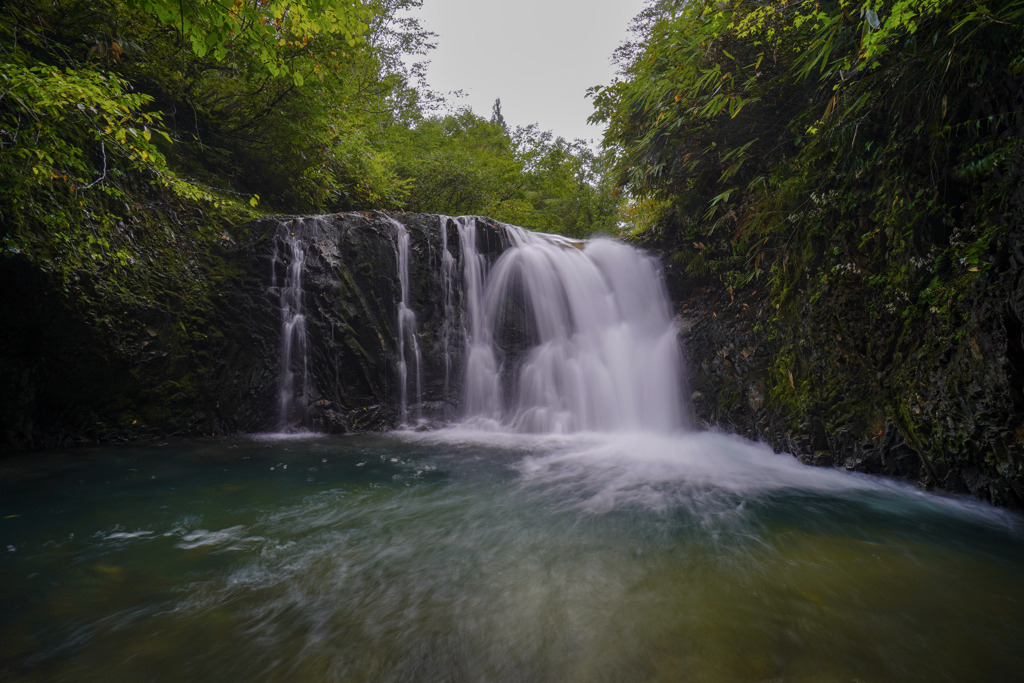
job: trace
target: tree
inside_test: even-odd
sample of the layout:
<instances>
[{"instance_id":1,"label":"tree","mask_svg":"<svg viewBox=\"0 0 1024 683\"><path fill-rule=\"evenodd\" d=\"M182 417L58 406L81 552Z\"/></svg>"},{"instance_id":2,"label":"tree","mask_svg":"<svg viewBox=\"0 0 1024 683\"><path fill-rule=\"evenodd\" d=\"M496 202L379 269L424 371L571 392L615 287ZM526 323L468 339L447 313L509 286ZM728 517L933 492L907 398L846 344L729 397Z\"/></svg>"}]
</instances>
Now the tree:
<instances>
[{"instance_id":1,"label":"tree","mask_svg":"<svg viewBox=\"0 0 1024 683\"><path fill-rule=\"evenodd\" d=\"M523 226L580 237L599 231L613 232L617 205L604 172L603 158L596 156L583 141L570 142L534 125L517 128L511 132L493 117L489 122L466 109L457 114L423 119L414 128L400 132L391 147L395 150L398 174L409 180L410 195L405 207L411 210L455 215L480 214ZM500 100L494 106L500 115Z\"/></svg>"},{"instance_id":2,"label":"tree","mask_svg":"<svg viewBox=\"0 0 1024 683\"><path fill-rule=\"evenodd\" d=\"M622 191L635 198L673 199L673 209L683 223L687 213L706 219L704 231L741 221L738 208L760 197L779 215L772 198L791 194L777 189L802 177L819 187L835 174L860 178L883 147L911 169L924 161L939 165L974 135L965 125L955 129L954 120L978 105L979 78L995 80L1001 68L1012 71L1019 56L1013 45L1024 11L1024 2L1006 2L994 13L977 4L940 0L901 0L884 9L874 2L804 0L782 3L760 0L745 2L653 0L635 23L636 39L618 51L622 75L611 84L591 90L595 103L594 121L608 124L604 147L615 155L615 172ZM775 222L768 214L746 211L745 226ZM981 54L983 40L992 40L999 56Z\"/></svg>"},{"instance_id":3,"label":"tree","mask_svg":"<svg viewBox=\"0 0 1024 683\"><path fill-rule=\"evenodd\" d=\"M394 18L420 0L382 0L364 5L369 13L363 37L353 44L342 34L318 34L275 47L282 67L276 74L266 69L259 54L261 35L238 35L222 59L210 53L199 55L181 42L177 32L158 23L141 26L134 32L145 49L125 67L134 81L147 84L165 109L176 113L167 119L177 143L176 157L211 185L228 183L248 193L259 194L266 205L290 211L314 211L365 208L395 208L405 196L404 185L394 177L392 156L382 143L391 125L407 125L419 115L418 66L407 67L402 55L426 52L430 37L411 19Z\"/></svg>"},{"instance_id":4,"label":"tree","mask_svg":"<svg viewBox=\"0 0 1024 683\"><path fill-rule=\"evenodd\" d=\"M342 38L353 48L368 29L367 23L372 15L371 6L352 0L236 0L232 4L199 0L129 0L128 4L152 14L165 24L178 29L198 57L211 54L220 62L241 45L252 51L260 63L276 76L291 73L297 86L303 83L303 72L293 70L288 63L288 48L308 45L309 41L319 36L334 36Z\"/></svg>"},{"instance_id":5,"label":"tree","mask_svg":"<svg viewBox=\"0 0 1024 683\"><path fill-rule=\"evenodd\" d=\"M492 109L491 122L500 126L507 131L507 125L501 111L501 102L500 98L497 98L493 104Z\"/></svg>"},{"instance_id":6,"label":"tree","mask_svg":"<svg viewBox=\"0 0 1024 683\"><path fill-rule=\"evenodd\" d=\"M59 1L13 0L0 11L0 205L4 244L10 249L47 255L53 268L75 268L78 257L125 263L134 256L116 226L125 224L126 206L150 204L152 188L167 188L187 202L248 207L250 202L292 211L356 208L397 208L406 198L405 182L395 176L393 154L385 147L386 130L419 117L418 66L407 67L402 55L427 51L430 36L412 19L396 19L402 9L417 5L420 0L376 0L366 3L315 0L288 7L276 2L144 2L140 0Z\"/></svg>"}]
</instances>

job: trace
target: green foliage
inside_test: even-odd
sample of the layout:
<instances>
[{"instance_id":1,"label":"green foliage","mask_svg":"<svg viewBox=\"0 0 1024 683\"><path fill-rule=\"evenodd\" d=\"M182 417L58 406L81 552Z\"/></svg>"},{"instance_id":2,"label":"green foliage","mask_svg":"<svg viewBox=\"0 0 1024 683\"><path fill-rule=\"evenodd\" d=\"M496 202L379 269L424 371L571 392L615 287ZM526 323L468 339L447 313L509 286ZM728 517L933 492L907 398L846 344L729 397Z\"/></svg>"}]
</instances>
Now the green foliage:
<instances>
[{"instance_id":1,"label":"green foliage","mask_svg":"<svg viewBox=\"0 0 1024 683\"><path fill-rule=\"evenodd\" d=\"M133 91L125 80L101 69L62 67L40 64L28 66L25 54L12 50L0 67L0 217L4 250L44 254L49 269L64 270L83 258L106 260L123 267L131 260L131 253L112 236L112 228L121 218L110 209L129 197L140 176L191 201L213 200L208 193L183 180L171 170L158 144L171 142L157 113L145 111L152 98Z\"/></svg>"},{"instance_id":2,"label":"green foliage","mask_svg":"<svg viewBox=\"0 0 1024 683\"><path fill-rule=\"evenodd\" d=\"M392 146L397 158L397 174L408 179L410 194L405 206L409 210L457 215L487 215L502 221L579 237L602 231L610 232L615 229L616 202L603 170L603 160L580 141L569 142L533 125L509 131L498 115L488 121L467 110L453 115L423 119L413 128L397 132L396 142Z\"/></svg>"},{"instance_id":3,"label":"green foliage","mask_svg":"<svg viewBox=\"0 0 1024 683\"><path fill-rule=\"evenodd\" d=\"M309 41L320 36L341 37L350 47L354 47L369 27L365 22L370 18L370 8L357 0L234 0L231 4L201 0L129 0L128 8L141 9L152 14L162 23L178 29L199 58L211 53L217 61L224 61L231 52L241 48L251 52L274 76L291 74L296 85L302 85L304 79L302 71L293 69L288 62L290 48L308 45Z\"/></svg>"},{"instance_id":4,"label":"green foliage","mask_svg":"<svg viewBox=\"0 0 1024 683\"><path fill-rule=\"evenodd\" d=\"M636 24L637 40L619 50L623 76L611 85L593 90L597 120L609 124L604 146L616 153L615 172L622 189L635 198L672 199L666 218L680 226L680 244L713 236L730 250L782 249L794 228L828 231L836 224L906 220L944 225L935 236L946 235L958 209L914 188L941 188L971 195L967 185L1002 176L1019 161L1019 138L1009 135L1020 122L1020 105L1012 99L1013 79L1020 70L1023 2L1005 2L996 9L948 0L902 0L892 3L812 0L721 2L652 2ZM913 207L911 217L889 217L885 205L909 193ZM903 242L899 230L888 248L919 250L931 236ZM813 206L813 192L835 197L827 206Z\"/></svg>"},{"instance_id":5,"label":"green foliage","mask_svg":"<svg viewBox=\"0 0 1024 683\"><path fill-rule=\"evenodd\" d=\"M182 45L177 32L169 32L159 23L142 16L132 30L139 38L139 53L122 65L134 82L147 83L164 110L177 113L167 121L175 141L175 161L208 185L229 185L247 194L260 194L266 208L301 212L337 209L397 207L405 196L402 182L394 177L392 157L382 142L389 127L408 123L419 114L419 94L413 84L422 67L405 65L404 55L422 53L428 46L428 35L412 20L392 17L419 4L417 0L380 0L365 4L359 14L366 27L361 39L354 42L340 32L307 32L301 39L279 27L274 49L277 66L268 70L261 52L267 38L259 31L240 31L232 37L230 49L221 54L196 52Z\"/></svg>"}]
</instances>

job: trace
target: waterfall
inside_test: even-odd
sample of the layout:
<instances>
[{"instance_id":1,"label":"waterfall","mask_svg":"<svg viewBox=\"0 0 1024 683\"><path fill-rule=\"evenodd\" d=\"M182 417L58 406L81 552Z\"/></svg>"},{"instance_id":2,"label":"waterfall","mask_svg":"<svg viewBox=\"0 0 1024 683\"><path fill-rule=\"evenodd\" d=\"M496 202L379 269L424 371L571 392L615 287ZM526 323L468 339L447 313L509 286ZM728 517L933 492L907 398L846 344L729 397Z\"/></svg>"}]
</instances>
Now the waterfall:
<instances>
[{"instance_id":1,"label":"waterfall","mask_svg":"<svg viewBox=\"0 0 1024 683\"><path fill-rule=\"evenodd\" d=\"M443 292L443 306L444 320L441 330L441 345L444 363L444 378L443 399L447 405L450 397L451 371L451 338L454 331L454 324L456 317L453 299L453 285L456 268L456 262L448 247L447 216L439 216L439 227L441 238L441 276Z\"/></svg>"},{"instance_id":2,"label":"waterfall","mask_svg":"<svg viewBox=\"0 0 1024 683\"><path fill-rule=\"evenodd\" d=\"M306 426L307 418L308 372L306 320L303 310L303 272L305 264L305 252L302 244L294 234L286 230L274 240L274 253L272 261L272 282L278 283L277 268L281 263L285 265L283 283L278 287L280 302L281 326L278 391L278 430L283 431L296 426ZM301 399L296 406L296 396Z\"/></svg>"},{"instance_id":3,"label":"waterfall","mask_svg":"<svg viewBox=\"0 0 1024 683\"><path fill-rule=\"evenodd\" d=\"M610 238L578 241L472 217L404 216L341 214L316 218L314 223L280 223L274 243L274 285L280 297L281 339L277 429L285 430L312 424L328 430L365 429L367 424L414 426L457 419L473 427L537 433L632 430L671 431L685 426L681 355L674 320L655 259ZM306 275L310 309L304 308L303 268L312 268Z\"/></svg>"},{"instance_id":4,"label":"waterfall","mask_svg":"<svg viewBox=\"0 0 1024 683\"><path fill-rule=\"evenodd\" d=\"M464 217L458 221L461 240L467 312L464 417L469 423L498 424L513 431L556 433L586 430L644 430L669 431L683 427L682 360L670 305L655 260L628 246L606 238L580 242L510 226L501 226L510 245L490 267L477 249L476 220Z\"/></svg>"},{"instance_id":5,"label":"waterfall","mask_svg":"<svg viewBox=\"0 0 1024 683\"><path fill-rule=\"evenodd\" d=\"M394 225L396 232L396 255L398 275L400 286L400 299L397 305L397 358L400 399L400 423L404 425L408 423L408 392L409 386L408 369L410 356L413 364L415 382L417 421L421 420L422 393L421 354L417 338L417 326L416 315L409 306L409 251L410 237L406 227L394 219L387 219Z\"/></svg>"},{"instance_id":6,"label":"waterfall","mask_svg":"<svg viewBox=\"0 0 1024 683\"><path fill-rule=\"evenodd\" d=\"M460 241L464 280L464 294L467 326L463 330L466 351L463 412L465 416L494 421L500 421L502 410L500 383L500 370L484 303L486 282L488 271L486 259L477 249L477 227L475 217L461 217L456 219Z\"/></svg>"}]
</instances>

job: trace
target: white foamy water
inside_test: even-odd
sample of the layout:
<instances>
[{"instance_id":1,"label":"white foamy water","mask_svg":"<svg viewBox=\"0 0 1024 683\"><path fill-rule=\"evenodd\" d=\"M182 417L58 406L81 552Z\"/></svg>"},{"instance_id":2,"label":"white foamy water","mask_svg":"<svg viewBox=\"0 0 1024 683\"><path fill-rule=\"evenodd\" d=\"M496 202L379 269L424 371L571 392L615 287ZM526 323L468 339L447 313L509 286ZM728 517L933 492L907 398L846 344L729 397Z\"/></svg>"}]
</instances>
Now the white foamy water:
<instances>
[{"instance_id":1,"label":"white foamy water","mask_svg":"<svg viewBox=\"0 0 1024 683\"><path fill-rule=\"evenodd\" d=\"M766 444L752 442L742 437L716 432L590 432L544 435L515 433L461 426L431 432L395 434L405 441L439 447L520 454L510 466L517 473L522 487L558 497L564 505L596 514L637 509L661 513L683 510L696 518L711 520L725 512L742 511L745 503L778 497L807 496L853 501L894 517L911 517L918 514L935 514L952 519L969 519L1008 528L1020 528L1020 516L968 498L933 494L903 482L831 468L813 467L802 463L788 453L775 453Z\"/></svg>"},{"instance_id":2,"label":"white foamy water","mask_svg":"<svg viewBox=\"0 0 1024 683\"><path fill-rule=\"evenodd\" d=\"M681 353L671 310L656 261L641 252L616 241L601 239L581 243L512 226L501 226L510 245L491 266L477 251L474 219L459 219L468 318L464 416L468 423L497 425L514 432L551 433L628 430L670 431L685 426Z\"/></svg>"},{"instance_id":3,"label":"white foamy water","mask_svg":"<svg viewBox=\"0 0 1024 683\"><path fill-rule=\"evenodd\" d=\"M673 313L656 259L630 246L608 238L578 241L507 225L497 227L504 246L497 257L480 252L479 245L496 236L471 216L455 219L461 247L465 347L464 392L461 422L439 432L399 436L415 442L525 453L514 467L524 487L561 494L566 504L598 513L635 508L662 511L684 508L701 519L744 508L745 501L792 494L861 499L877 509L903 515L910 508L926 508L1003 523L1016 523L1016 519L974 501L926 494L909 485L837 470L805 466L789 454L777 454L765 445L721 433L688 431L688 407L684 399L685 369ZM443 255L449 256L445 232ZM446 304L446 316L456 317Z\"/></svg>"}]
</instances>

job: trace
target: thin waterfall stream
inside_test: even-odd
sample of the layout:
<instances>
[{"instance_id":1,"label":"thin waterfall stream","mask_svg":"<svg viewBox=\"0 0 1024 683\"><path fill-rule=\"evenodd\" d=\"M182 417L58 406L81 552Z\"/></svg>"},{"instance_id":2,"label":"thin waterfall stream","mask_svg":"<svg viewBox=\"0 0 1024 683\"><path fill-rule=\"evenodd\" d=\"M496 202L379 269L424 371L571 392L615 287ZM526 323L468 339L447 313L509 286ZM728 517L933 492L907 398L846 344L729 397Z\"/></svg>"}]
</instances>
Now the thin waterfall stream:
<instances>
[{"instance_id":1,"label":"thin waterfall stream","mask_svg":"<svg viewBox=\"0 0 1024 683\"><path fill-rule=\"evenodd\" d=\"M399 391L399 416L401 425L407 425L409 418L409 386L411 382L415 391L415 408L417 420L421 419L422 393L422 381L421 370L422 358L417 337L417 321L415 312L409 307L409 259L410 239L408 231L399 221L389 220L395 229L397 274L400 285L400 298L397 304L397 359ZM413 377L409 377L410 360L413 370Z\"/></svg>"},{"instance_id":2,"label":"thin waterfall stream","mask_svg":"<svg viewBox=\"0 0 1024 683\"><path fill-rule=\"evenodd\" d=\"M306 320L303 301L304 296L303 281L305 262L305 251L300 239L291 234L282 233L274 240L274 252L272 258L272 281L276 284L281 277L278 289L280 302L281 332L278 390L278 411L277 430L282 431L297 426L305 426L308 390L308 358ZM279 276L276 270L283 265L284 275Z\"/></svg>"},{"instance_id":3,"label":"thin waterfall stream","mask_svg":"<svg viewBox=\"0 0 1024 683\"><path fill-rule=\"evenodd\" d=\"M1019 514L956 496L940 496L888 479L811 466L738 436L694 429L688 414L684 357L656 259L609 238L579 242L469 217L430 219L421 233L389 215L348 243L384 253L375 271L358 248L338 248L314 220L305 242L282 230L274 243L272 303L280 304L281 338L276 433L11 456L0 463L0 673L15 681L200 680L295 681L915 681L1016 680L1024 668L1024 521ZM391 336L368 337L388 360L380 369L403 428L383 433L320 434L289 429L322 398L331 378L314 376L318 302L351 286L355 275L331 281L308 270L328 262L361 268L386 305L351 309ZM451 421L426 423L432 394L452 399Z\"/></svg>"},{"instance_id":4,"label":"thin waterfall stream","mask_svg":"<svg viewBox=\"0 0 1024 683\"><path fill-rule=\"evenodd\" d=\"M443 303L444 323L441 330L441 345L444 362L444 385L442 399L447 402L450 398L450 391L452 367L451 347L455 326L456 317L453 298L454 280L456 272L456 262L448 246L447 217L441 216L439 220L439 231L441 238L441 275L443 286Z\"/></svg>"}]
</instances>

